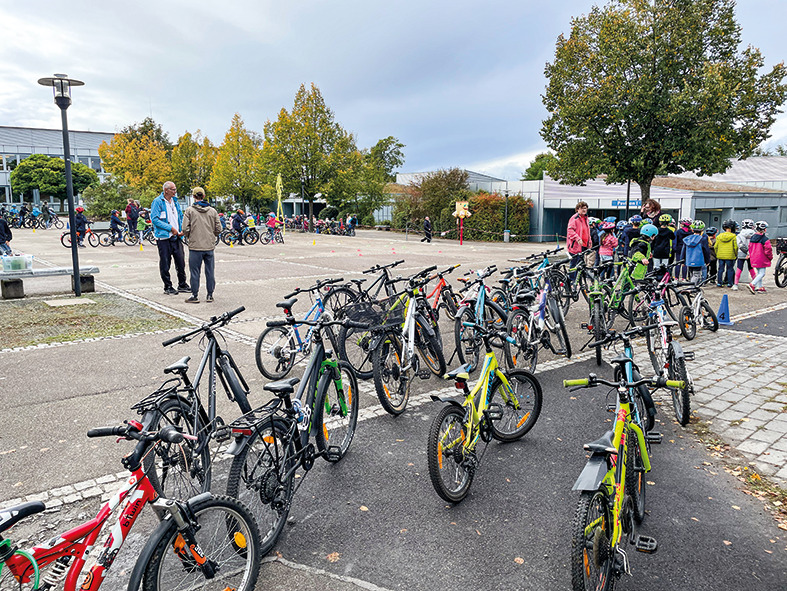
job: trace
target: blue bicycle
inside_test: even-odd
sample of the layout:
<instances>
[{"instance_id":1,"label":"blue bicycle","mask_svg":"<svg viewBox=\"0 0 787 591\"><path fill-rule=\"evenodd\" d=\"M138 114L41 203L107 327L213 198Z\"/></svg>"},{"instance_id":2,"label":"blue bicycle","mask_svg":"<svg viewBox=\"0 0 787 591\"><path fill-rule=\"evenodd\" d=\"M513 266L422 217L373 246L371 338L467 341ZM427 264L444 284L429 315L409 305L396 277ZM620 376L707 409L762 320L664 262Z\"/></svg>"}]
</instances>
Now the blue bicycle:
<instances>
[{"instance_id":1,"label":"blue bicycle","mask_svg":"<svg viewBox=\"0 0 787 591\"><path fill-rule=\"evenodd\" d=\"M305 357L311 353L313 331L317 329L311 323L305 336L301 336L299 328L303 325L298 322L287 326L269 326L258 337L255 349L255 360L258 368L262 375L271 380L279 380L284 378L294 366L297 354L301 354ZM318 281L313 287L305 289L299 288L284 296L286 301L277 303L277 307L282 308L287 315L291 315L291 308L296 301L295 296L301 294L308 294L312 301L312 305L304 320L314 324L322 315L339 309L355 298L355 294L343 286L337 287L333 285L342 282L341 278ZM321 295L321 291L328 291L325 295Z\"/></svg>"}]
</instances>

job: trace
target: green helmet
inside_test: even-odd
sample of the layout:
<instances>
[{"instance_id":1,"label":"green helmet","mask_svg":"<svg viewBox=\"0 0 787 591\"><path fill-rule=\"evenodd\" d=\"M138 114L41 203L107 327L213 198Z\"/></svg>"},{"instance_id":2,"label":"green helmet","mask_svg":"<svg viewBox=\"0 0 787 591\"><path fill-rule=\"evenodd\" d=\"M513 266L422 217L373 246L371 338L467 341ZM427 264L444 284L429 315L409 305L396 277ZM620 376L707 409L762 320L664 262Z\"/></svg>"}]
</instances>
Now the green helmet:
<instances>
[{"instance_id":1,"label":"green helmet","mask_svg":"<svg viewBox=\"0 0 787 591\"><path fill-rule=\"evenodd\" d=\"M660 215L658 219L660 223L664 224L668 224L673 223L673 219L671 215L666 213L661 215Z\"/></svg>"},{"instance_id":2,"label":"green helmet","mask_svg":"<svg viewBox=\"0 0 787 591\"><path fill-rule=\"evenodd\" d=\"M703 221L699 220L694 220L690 225L690 226L693 231L701 231L705 229L705 224Z\"/></svg>"}]
</instances>

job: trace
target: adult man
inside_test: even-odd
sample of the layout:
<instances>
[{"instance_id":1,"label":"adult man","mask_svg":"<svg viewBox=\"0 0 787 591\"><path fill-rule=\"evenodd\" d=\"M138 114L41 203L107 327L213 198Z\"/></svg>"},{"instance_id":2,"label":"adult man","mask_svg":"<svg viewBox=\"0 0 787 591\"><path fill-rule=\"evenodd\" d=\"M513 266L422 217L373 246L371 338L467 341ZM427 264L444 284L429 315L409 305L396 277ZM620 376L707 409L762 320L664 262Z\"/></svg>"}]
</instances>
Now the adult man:
<instances>
[{"instance_id":1,"label":"adult man","mask_svg":"<svg viewBox=\"0 0 787 591\"><path fill-rule=\"evenodd\" d=\"M432 225L429 217L426 216L423 223L424 236L421 240L421 242L426 241L427 243L431 243L432 233Z\"/></svg>"},{"instance_id":2,"label":"adult man","mask_svg":"<svg viewBox=\"0 0 787 591\"><path fill-rule=\"evenodd\" d=\"M12 251L10 243L13 237L12 232L7 222L4 217L0 216L0 254L5 255L11 255Z\"/></svg>"},{"instance_id":3,"label":"adult man","mask_svg":"<svg viewBox=\"0 0 787 591\"><path fill-rule=\"evenodd\" d=\"M214 264L214 250L217 237L222 230L217 211L207 203L204 189L200 187L195 187L192 192L194 203L186 209L183 218L183 234L188 239L189 249L189 262L191 286L191 296L184 301L188 303L199 303L198 295L200 282L201 266L204 261L207 294L205 302L214 302L213 295L215 287Z\"/></svg>"},{"instance_id":4,"label":"adult man","mask_svg":"<svg viewBox=\"0 0 787 591\"><path fill-rule=\"evenodd\" d=\"M584 253L590 248L591 240L590 229L587 215L588 205L585 201L579 201L575 207L575 214L570 218L567 228L567 249L572 258L570 263L571 267L576 267ZM577 275L575 270L569 278L573 281ZM590 267L593 261L590 261Z\"/></svg>"},{"instance_id":5,"label":"adult man","mask_svg":"<svg viewBox=\"0 0 787 591\"><path fill-rule=\"evenodd\" d=\"M153 202L151 208L151 218L158 247L160 276L164 284L164 294L177 295L177 293L187 293L191 291L186 278L183 246L180 238L183 234L181 228L183 214L176 198L176 185L171 181L166 181L163 186L163 191ZM174 259L179 288L174 289L170 277L170 267Z\"/></svg>"}]
</instances>

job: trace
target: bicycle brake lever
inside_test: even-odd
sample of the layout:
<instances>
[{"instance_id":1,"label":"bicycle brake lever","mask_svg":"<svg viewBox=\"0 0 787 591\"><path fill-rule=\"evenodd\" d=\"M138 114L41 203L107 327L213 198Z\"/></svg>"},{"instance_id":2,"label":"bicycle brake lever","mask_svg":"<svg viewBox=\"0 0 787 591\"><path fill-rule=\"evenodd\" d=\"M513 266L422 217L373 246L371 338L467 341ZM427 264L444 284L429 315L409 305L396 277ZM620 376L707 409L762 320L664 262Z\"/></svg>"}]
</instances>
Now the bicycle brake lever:
<instances>
[{"instance_id":1,"label":"bicycle brake lever","mask_svg":"<svg viewBox=\"0 0 787 591\"><path fill-rule=\"evenodd\" d=\"M586 388L588 386L575 386L570 388L569 387L569 392L573 392L578 390Z\"/></svg>"}]
</instances>

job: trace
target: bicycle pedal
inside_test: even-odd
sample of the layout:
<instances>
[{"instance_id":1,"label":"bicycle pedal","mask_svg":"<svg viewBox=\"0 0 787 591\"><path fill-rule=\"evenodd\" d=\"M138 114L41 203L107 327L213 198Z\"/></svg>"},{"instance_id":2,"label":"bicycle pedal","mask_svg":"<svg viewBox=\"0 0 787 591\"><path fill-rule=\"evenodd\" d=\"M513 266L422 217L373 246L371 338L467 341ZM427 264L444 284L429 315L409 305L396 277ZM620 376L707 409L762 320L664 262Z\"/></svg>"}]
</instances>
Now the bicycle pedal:
<instances>
[{"instance_id":1,"label":"bicycle pedal","mask_svg":"<svg viewBox=\"0 0 787 591\"><path fill-rule=\"evenodd\" d=\"M614 413L615 412L617 407L616 406L615 404L607 404L606 407L606 411L612 413Z\"/></svg>"},{"instance_id":2,"label":"bicycle pedal","mask_svg":"<svg viewBox=\"0 0 787 591\"><path fill-rule=\"evenodd\" d=\"M581 323L580 327L585 330L589 329L589 327L588 323Z\"/></svg>"},{"instance_id":3,"label":"bicycle pedal","mask_svg":"<svg viewBox=\"0 0 787 591\"><path fill-rule=\"evenodd\" d=\"M420 379L425 380L429 379L432 375L430 370L426 369L420 371L416 374Z\"/></svg>"},{"instance_id":4,"label":"bicycle pedal","mask_svg":"<svg viewBox=\"0 0 787 591\"><path fill-rule=\"evenodd\" d=\"M649 432L645 434L645 439L648 443L655 444L661 444L663 439L663 434L659 432Z\"/></svg>"},{"instance_id":5,"label":"bicycle pedal","mask_svg":"<svg viewBox=\"0 0 787 591\"><path fill-rule=\"evenodd\" d=\"M340 446L328 446L324 453L325 459L331 462L337 462L342 459L342 452Z\"/></svg>"},{"instance_id":6,"label":"bicycle pedal","mask_svg":"<svg viewBox=\"0 0 787 591\"><path fill-rule=\"evenodd\" d=\"M694 361L695 359L695 352L691 351L693 352L684 351L684 357L686 361Z\"/></svg>"},{"instance_id":7,"label":"bicycle pedal","mask_svg":"<svg viewBox=\"0 0 787 591\"><path fill-rule=\"evenodd\" d=\"M218 442L223 442L227 441L231 438L232 432L231 428L225 425L219 428L215 431L213 435L214 439Z\"/></svg>"},{"instance_id":8,"label":"bicycle pedal","mask_svg":"<svg viewBox=\"0 0 787 591\"><path fill-rule=\"evenodd\" d=\"M483 411L484 416L490 421L494 421L502 419L503 415L503 411L499 404L491 403L488 408Z\"/></svg>"},{"instance_id":9,"label":"bicycle pedal","mask_svg":"<svg viewBox=\"0 0 787 591\"><path fill-rule=\"evenodd\" d=\"M656 539L651 537L642 535L638 535L635 540L634 544L637 551L649 554L655 553L658 548L658 544Z\"/></svg>"}]
</instances>

